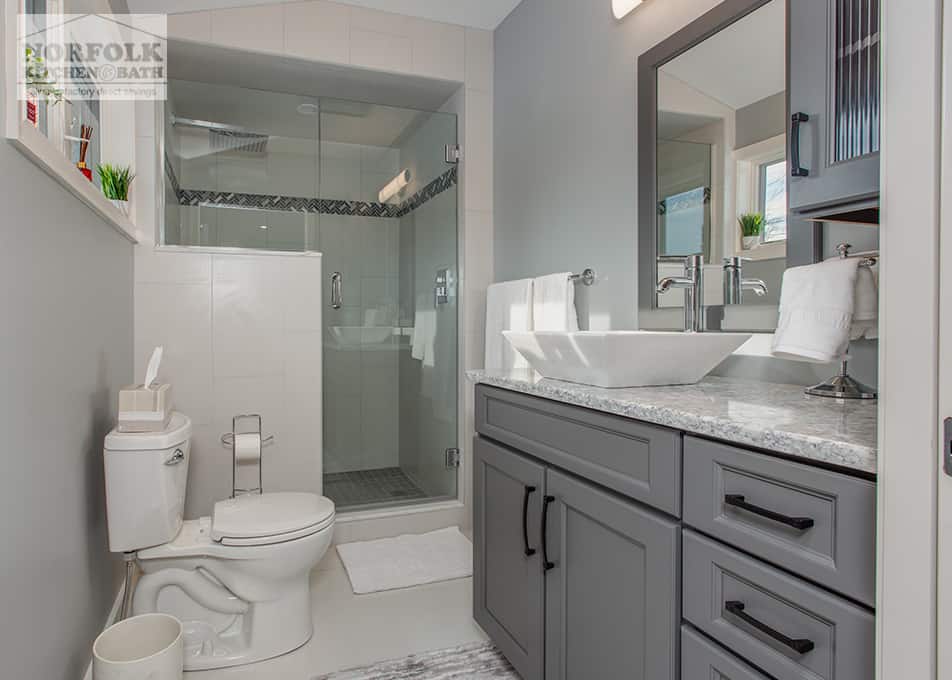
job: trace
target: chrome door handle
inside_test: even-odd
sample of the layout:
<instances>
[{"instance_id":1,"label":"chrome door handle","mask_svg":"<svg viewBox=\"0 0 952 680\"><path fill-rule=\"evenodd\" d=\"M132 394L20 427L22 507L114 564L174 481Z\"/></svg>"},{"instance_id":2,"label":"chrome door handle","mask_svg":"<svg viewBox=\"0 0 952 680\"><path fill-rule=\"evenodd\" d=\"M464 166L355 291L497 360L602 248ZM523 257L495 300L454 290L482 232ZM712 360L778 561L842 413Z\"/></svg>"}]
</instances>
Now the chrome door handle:
<instances>
[{"instance_id":1,"label":"chrome door handle","mask_svg":"<svg viewBox=\"0 0 952 680\"><path fill-rule=\"evenodd\" d=\"M341 272L333 272L331 279L331 307L334 309L340 309L343 303L342 288L343 276Z\"/></svg>"},{"instance_id":2,"label":"chrome door handle","mask_svg":"<svg viewBox=\"0 0 952 680\"><path fill-rule=\"evenodd\" d=\"M185 453L181 448L177 448L170 458L167 459L164 464L168 466L177 465L184 461L185 457Z\"/></svg>"}]
</instances>

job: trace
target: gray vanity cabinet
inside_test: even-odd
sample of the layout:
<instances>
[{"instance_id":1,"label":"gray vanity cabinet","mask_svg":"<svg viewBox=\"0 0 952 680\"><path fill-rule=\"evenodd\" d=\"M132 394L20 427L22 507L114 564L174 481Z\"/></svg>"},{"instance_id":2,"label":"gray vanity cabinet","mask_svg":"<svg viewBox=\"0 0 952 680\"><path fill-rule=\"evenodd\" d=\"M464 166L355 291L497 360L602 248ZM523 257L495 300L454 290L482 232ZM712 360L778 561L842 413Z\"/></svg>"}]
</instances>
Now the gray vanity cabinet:
<instances>
[{"instance_id":1,"label":"gray vanity cabinet","mask_svg":"<svg viewBox=\"0 0 952 680\"><path fill-rule=\"evenodd\" d=\"M679 604L677 578L679 558L680 529L675 521L565 474L548 469L544 516L548 547L542 558L548 558L546 575L545 680L578 680L583 678L613 680L674 680L677 676Z\"/></svg>"},{"instance_id":2,"label":"gray vanity cabinet","mask_svg":"<svg viewBox=\"0 0 952 680\"><path fill-rule=\"evenodd\" d=\"M540 509L545 490L545 468L540 464L482 438L476 438L474 446L474 617L525 680L543 680L544 579L540 548Z\"/></svg>"},{"instance_id":3,"label":"gray vanity cabinet","mask_svg":"<svg viewBox=\"0 0 952 680\"><path fill-rule=\"evenodd\" d=\"M670 430L480 385L476 392L476 439L474 445L474 617L525 680L677 680L681 612L679 595L680 527L675 515L680 509L681 434Z\"/></svg>"},{"instance_id":4,"label":"gray vanity cabinet","mask_svg":"<svg viewBox=\"0 0 952 680\"><path fill-rule=\"evenodd\" d=\"M880 106L881 101L879 0L788 0L788 111L789 209L794 212L809 212L877 199L879 191Z\"/></svg>"}]
</instances>

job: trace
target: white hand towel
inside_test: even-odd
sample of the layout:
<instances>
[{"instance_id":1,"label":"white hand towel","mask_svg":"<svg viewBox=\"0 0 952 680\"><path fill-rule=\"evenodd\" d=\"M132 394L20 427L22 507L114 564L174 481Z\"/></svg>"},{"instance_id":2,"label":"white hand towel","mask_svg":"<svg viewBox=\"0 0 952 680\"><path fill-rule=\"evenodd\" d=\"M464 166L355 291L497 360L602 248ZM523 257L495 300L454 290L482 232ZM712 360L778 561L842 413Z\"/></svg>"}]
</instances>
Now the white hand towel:
<instances>
[{"instance_id":1,"label":"white hand towel","mask_svg":"<svg viewBox=\"0 0 952 680\"><path fill-rule=\"evenodd\" d=\"M855 290L855 305L850 337L852 341L863 338L874 339L878 338L878 265L860 266L858 269Z\"/></svg>"},{"instance_id":2,"label":"white hand towel","mask_svg":"<svg viewBox=\"0 0 952 680\"><path fill-rule=\"evenodd\" d=\"M421 295L417 300L415 314L414 327L411 344L411 357L425 363L429 360L431 366L433 361L436 326L436 310L431 307L432 299L426 295Z\"/></svg>"},{"instance_id":3,"label":"white hand towel","mask_svg":"<svg viewBox=\"0 0 952 680\"><path fill-rule=\"evenodd\" d=\"M538 277L533 280L533 330L542 331L579 331L578 316L575 304L575 283L570 278L571 272L564 272Z\"/></svg>"},{"instance_id":4,"label":"white hand towel","mask_svg":"<svg viewBox=\"0 0 952 680\"><path fill-rule=\"evenodd\" d=\"M783 279L778 326L774 337L773 354L778 357L803 361L825 363L842 360L848 350L853 313L858 260L852 258L832 260L812 265L786 269Z\"/></svg>"},{"instance_id":5,"label":"white hand towel","mask_svg":"<svg viewBox=\"0 0 952 680\"><path fill-rule=\"evenodd\" d=\"M533 330L532 304L533 279L523 279L490 285L487 292L485 351L485 368L489 370L508 370L518 368L528 368L528 363L509 343L502 334L503 330L529 331Z\"/></svg>"}]
</instances>

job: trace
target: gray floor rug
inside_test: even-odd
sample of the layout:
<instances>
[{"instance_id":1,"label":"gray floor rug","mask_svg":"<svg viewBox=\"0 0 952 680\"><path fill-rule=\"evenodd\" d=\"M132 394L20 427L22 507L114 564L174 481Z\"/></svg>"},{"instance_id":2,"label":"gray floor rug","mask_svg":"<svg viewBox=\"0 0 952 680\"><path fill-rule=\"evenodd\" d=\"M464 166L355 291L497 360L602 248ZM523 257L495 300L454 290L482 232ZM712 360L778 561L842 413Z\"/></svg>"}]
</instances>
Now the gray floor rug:
<instances>
[{"instance_id":1,"label":"gray floor rug","mask_svg":"<svg viewBox=\"0 0 952 680\"><path fill-rule=\"evenodd\" d=\"M448 649L414 655L401 659L382 662L374 665L342 671L326 675L316 676L313 680L513 680L519 680L519 676L499 652L489 643L477 643Z\"/></svg>"}]
</instances>

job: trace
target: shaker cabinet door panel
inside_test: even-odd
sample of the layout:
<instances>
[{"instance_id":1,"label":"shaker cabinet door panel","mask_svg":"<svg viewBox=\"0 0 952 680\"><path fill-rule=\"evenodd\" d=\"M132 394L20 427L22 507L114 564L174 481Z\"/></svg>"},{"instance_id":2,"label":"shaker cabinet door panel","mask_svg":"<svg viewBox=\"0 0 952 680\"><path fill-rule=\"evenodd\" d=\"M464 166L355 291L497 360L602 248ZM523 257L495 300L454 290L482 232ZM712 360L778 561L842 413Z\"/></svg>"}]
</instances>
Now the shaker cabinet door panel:
<instances>
[{"instance_id":1,"label":"shaker cabinet door panel","mask_svg":"<svg viewBox=\"0 0 952 680\"><path fill-rule=\"evenodd\" d=\"M528 458L478 437L474 444L474 618L525 680L541 680L543 676L544 581L539 549L540 531L539 517L545 482L544 467Z\"/></svg>"},{"instance_id":2,"label":"shaker cabinet door panel","mask_svg":"<svg viewBox=\"0 0 952 680\"><path fill-rule=\"evenodd\" d=\"M546 475L547 494L544 500L542 556L548 567L546 574L545 678L549 680L676 680L678 663L679 607L678 587L679 525L650 510L580 480L549 469Z\"/></svg>"},{"instance_id":3,"label":"shaker cabinet door panel","mask_svg":"<svg viewBox=\"0 0 952 680\"><path fill-rule=\"evenodd\" d=\"M789 208L796 213L878 197L879 188L880 108L881 98L879 0L790 0L788 28L788 124Z\"/></svg>"}]
</instances>

